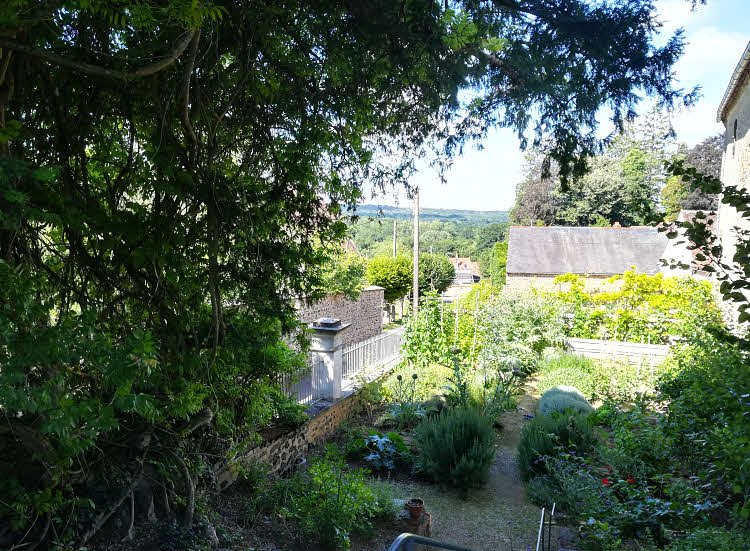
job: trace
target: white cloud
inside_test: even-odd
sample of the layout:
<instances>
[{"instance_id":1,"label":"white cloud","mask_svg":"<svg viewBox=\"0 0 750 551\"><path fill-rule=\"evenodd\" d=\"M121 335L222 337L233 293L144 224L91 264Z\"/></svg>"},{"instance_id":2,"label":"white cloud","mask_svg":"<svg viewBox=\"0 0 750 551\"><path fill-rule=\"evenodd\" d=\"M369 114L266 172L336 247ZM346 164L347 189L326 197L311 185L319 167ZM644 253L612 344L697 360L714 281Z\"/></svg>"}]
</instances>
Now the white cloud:
<instances>
[{"instance_id":1,"label":"white cloud","mask_svg":"<svg viewBox=\"0 0 750 551\"><path fill-rule=\"evenodd\" d=\"M662 33L671 34L677 29L699 24L706 17L708 6L697 5L695 10L691 10L687 0L667 0L657 5L658 18L663 24Z\"/></svg>"}]
</instances>

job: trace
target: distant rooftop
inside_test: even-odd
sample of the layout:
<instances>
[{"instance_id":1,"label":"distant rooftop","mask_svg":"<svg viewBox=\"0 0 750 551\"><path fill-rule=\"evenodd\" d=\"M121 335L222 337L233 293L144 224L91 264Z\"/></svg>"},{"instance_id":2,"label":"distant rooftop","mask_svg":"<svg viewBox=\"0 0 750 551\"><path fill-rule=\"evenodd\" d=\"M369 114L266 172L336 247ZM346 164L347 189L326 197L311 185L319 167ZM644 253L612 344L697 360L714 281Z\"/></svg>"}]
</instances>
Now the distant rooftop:
<instances>
[{"instance_id":1,"label":"distant rooftop","mask_svg":"<svg viewBox=\"0 0 750 551\"><path fill-rule=\"evenodd\" d=\"M660 271L660 261L665 251L668 241L665 235L652 227L530 227L512 226L509 231L508 259L506 269L508 274L527 274L554 275L570 273L597 276L607 276L621 274L635 266L638 271L653 274Z\"/></svg>"}]
</instances>

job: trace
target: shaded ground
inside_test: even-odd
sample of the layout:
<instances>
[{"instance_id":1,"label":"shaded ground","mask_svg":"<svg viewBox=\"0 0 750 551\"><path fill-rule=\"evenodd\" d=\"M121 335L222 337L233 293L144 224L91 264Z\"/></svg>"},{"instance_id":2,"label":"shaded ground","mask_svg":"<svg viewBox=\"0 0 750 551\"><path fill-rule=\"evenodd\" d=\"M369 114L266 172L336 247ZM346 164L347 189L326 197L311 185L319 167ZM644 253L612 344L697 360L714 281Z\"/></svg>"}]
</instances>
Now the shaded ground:
<instances>
[{"instance_id":1,"label":"shaded ground","mask_svg":"<svg viewBox=\"0 0 750 551\"><path fill-rule=\"evenodd\" d=\"M425 502L425 509L432 515L432 537L478 550L526 550L529 545L535 549L540 510L526 499L524 486L520 479L516 461L516 449L524 421L523 413L534 413L537 400L532 383L521 398L517 410L503 414L502 419L503 429L497 439L497 453L488 484L484 488L473 490L465 500L457 491L427 484L386 481L401 497L421 497ZM399 526L381 527L375 540L367 542L353 542L352 551L381 551L386 549L403 529Z\"/></svg>"}]
</instances>

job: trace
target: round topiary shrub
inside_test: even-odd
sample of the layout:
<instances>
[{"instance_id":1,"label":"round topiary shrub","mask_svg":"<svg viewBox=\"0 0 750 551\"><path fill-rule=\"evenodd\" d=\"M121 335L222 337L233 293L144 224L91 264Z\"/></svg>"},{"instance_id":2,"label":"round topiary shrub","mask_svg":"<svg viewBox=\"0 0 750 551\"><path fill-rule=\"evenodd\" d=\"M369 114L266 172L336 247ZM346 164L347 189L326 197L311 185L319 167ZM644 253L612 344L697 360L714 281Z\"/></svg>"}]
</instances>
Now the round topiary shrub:
<instances>
[{"instance_id":1,"label":"round topiary shrub","mask_svg":"<svg viewBox=\"0 0 750 551\"><path fill-rule=\"evenodd\" d=\"M465 489L479 486L486 482L489 476L489 471L495 455L495 435L492 425L492 420L482 415L474 408L453 408L443 410L440 414L429 418L420 423L415 432L416 442L420 457L420 463L426 475L435 482L448 484Z\"/></svg>"},{"instance_id":2,"label":"round topiary shrub","mask_svg":"<svg viewBox=\"0 0 750 551\"><path fill-rule=\"evenodd\" d=\"M574 387L565 385L557 385L545 391L540 400L538 408L541 413L546 414L550 414L554 412L564 412L567 410L578 413L586 414L592 412L594 409L579 390Z\"/></svg>"}]
</instances>

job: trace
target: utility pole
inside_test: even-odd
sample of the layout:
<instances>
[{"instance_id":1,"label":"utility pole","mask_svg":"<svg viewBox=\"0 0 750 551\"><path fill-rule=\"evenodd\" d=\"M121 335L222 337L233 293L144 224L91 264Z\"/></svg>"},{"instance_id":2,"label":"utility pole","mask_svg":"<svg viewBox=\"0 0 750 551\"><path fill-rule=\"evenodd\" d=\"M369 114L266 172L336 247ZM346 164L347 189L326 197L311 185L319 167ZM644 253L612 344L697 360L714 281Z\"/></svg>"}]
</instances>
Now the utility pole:
<instances>
[{"instance_id":1,"label":"utility pole","mask_svg":"<svg viewBox=\"0 0 750 551\"><path fill-rule=\"evenodd\" d=\"M413 244L413 316L416 317L418 313L419 303L419 189L416 187L414 199L414 221Z\"/></svg>"},{"instance_id":2,"label":"utility pole","mask_svg":"<svg viewBox=\"0 0 750 551\"><path fill-rule=\"evenodd\" d=\"M398 220L394 219L393 224L393 257L397 257L397 221Z\"/></svg>"}]
</instances>

